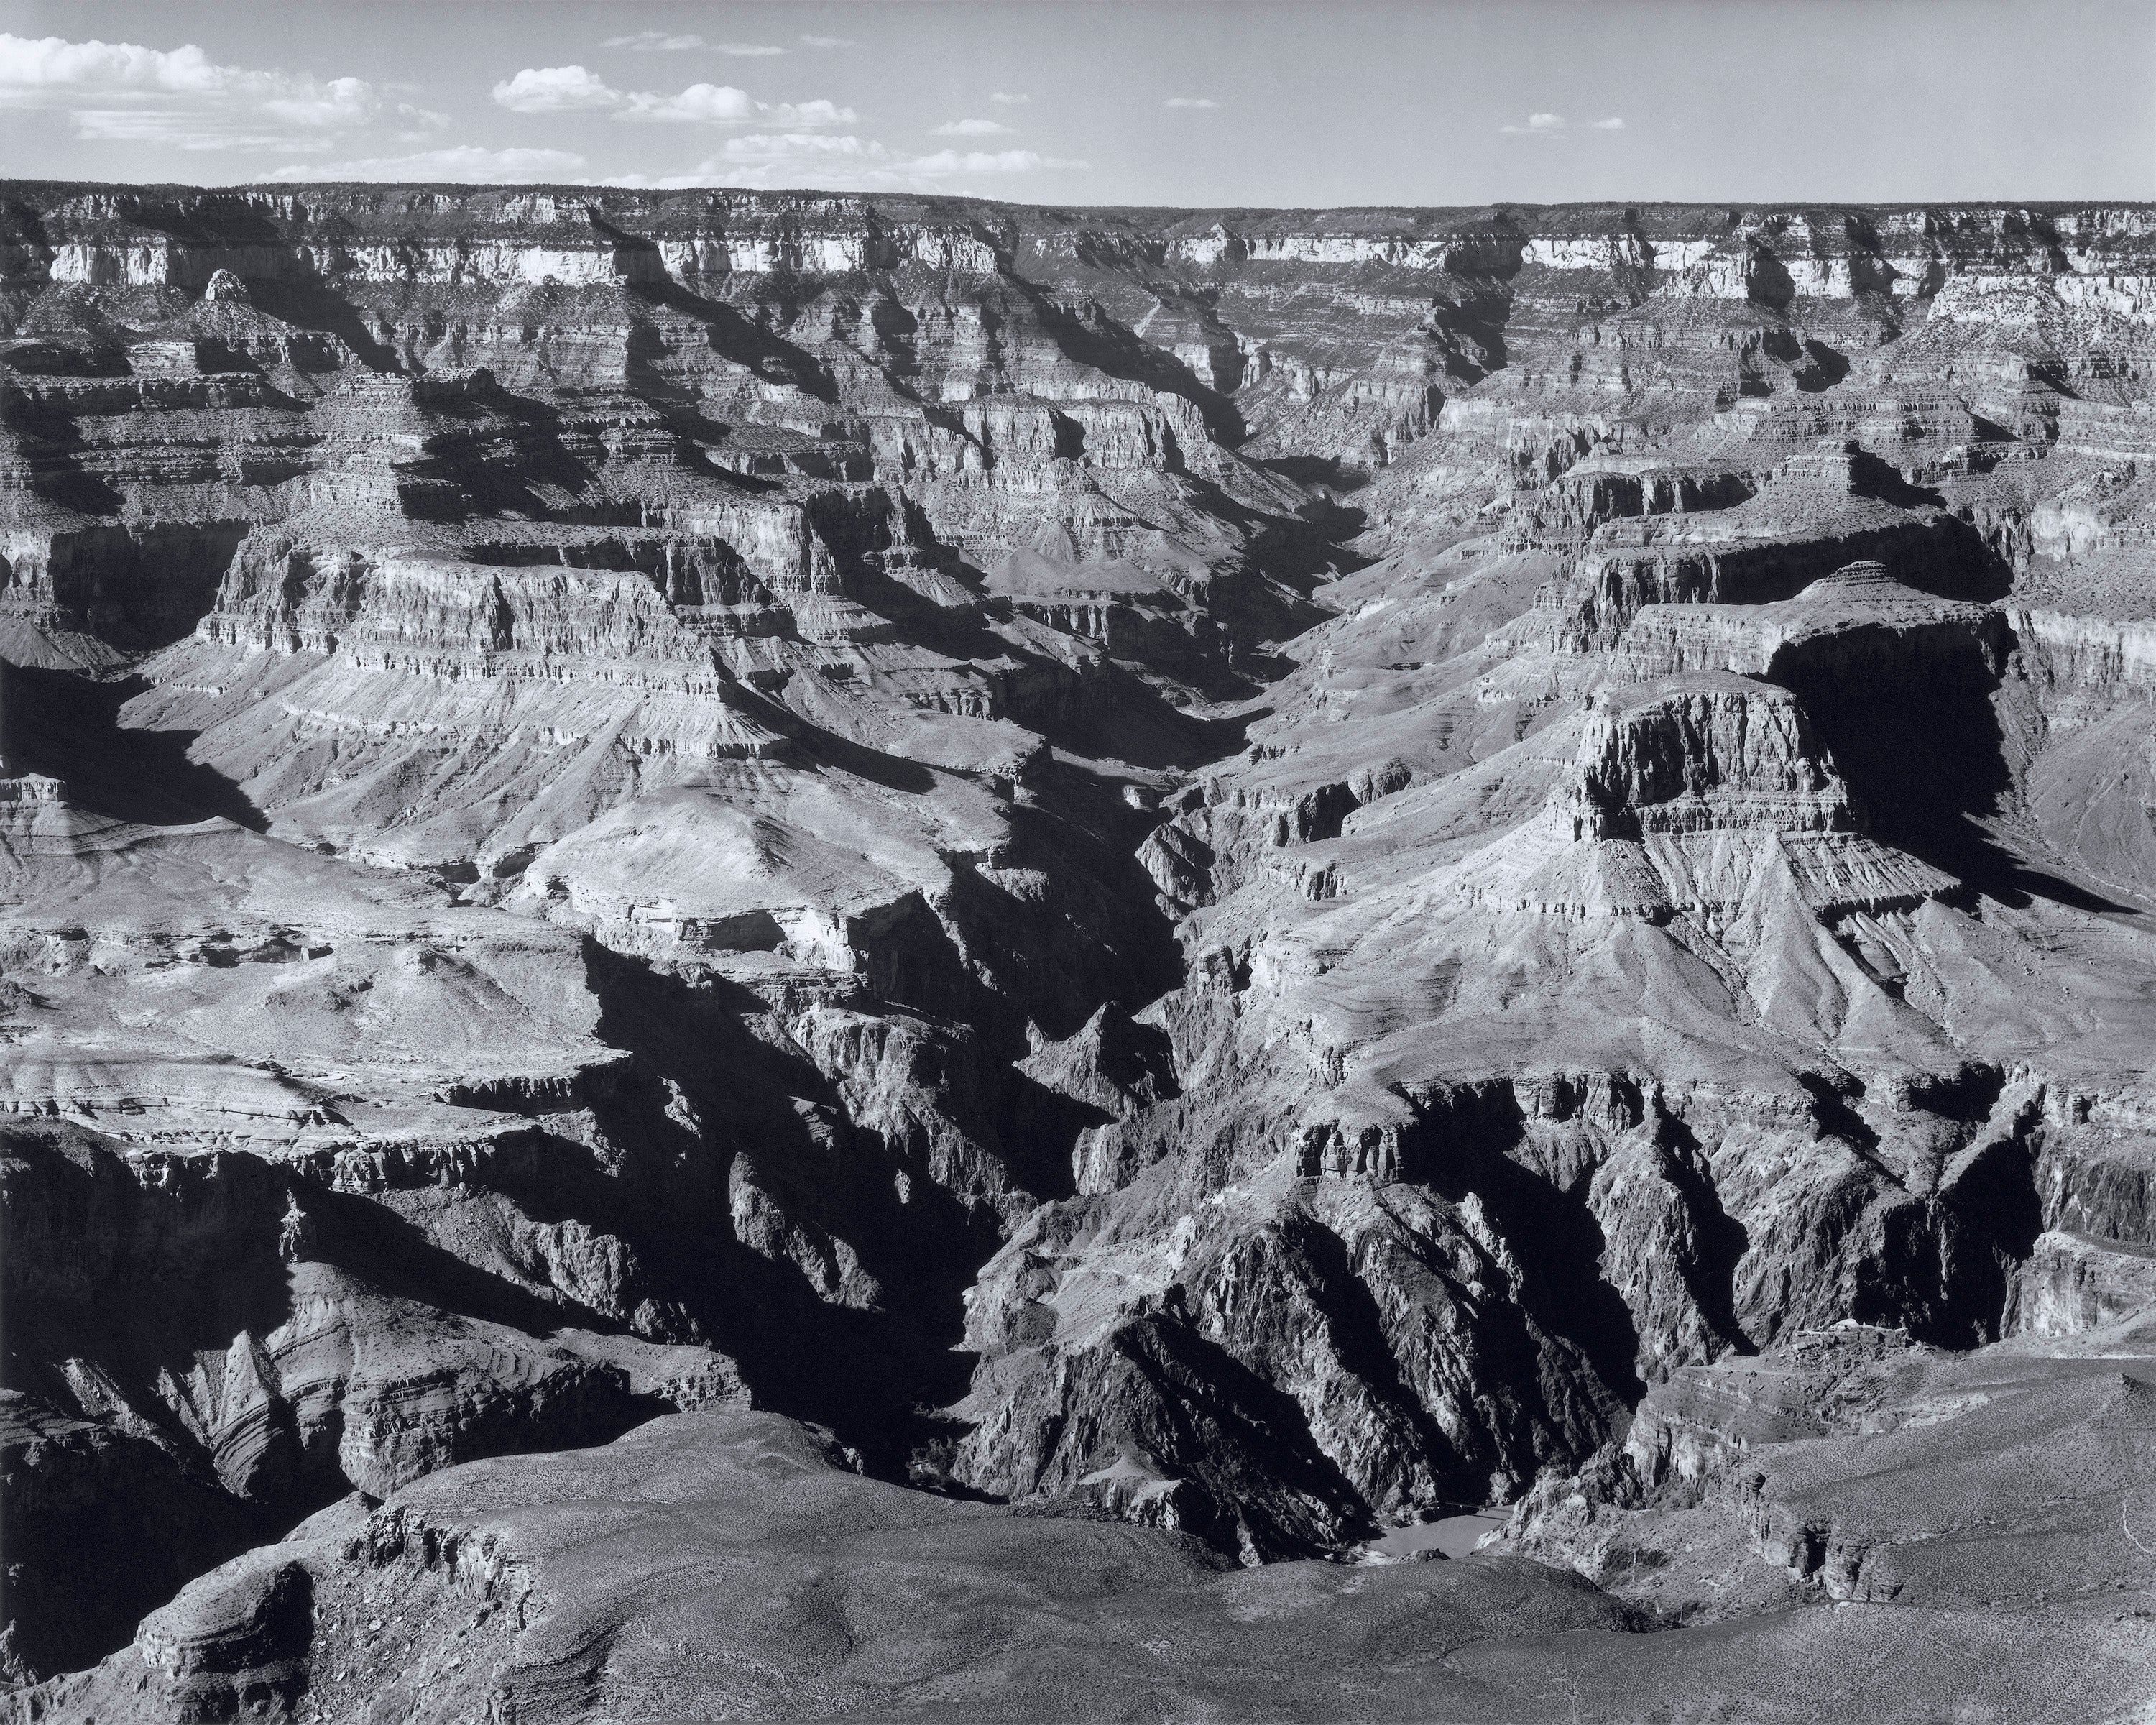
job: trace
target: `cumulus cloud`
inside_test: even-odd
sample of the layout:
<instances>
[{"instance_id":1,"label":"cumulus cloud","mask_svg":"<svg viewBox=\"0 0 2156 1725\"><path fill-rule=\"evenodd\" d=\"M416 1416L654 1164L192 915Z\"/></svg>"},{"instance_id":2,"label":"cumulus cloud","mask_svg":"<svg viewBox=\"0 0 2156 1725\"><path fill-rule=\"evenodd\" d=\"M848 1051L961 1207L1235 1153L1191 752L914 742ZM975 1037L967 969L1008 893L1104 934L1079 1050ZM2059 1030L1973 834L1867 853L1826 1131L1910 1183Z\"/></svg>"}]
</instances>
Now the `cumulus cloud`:
<instances>
[{"instance_id":1,"label":"cumulus cloud","mask_svg":"<svg viewBox=\"0 0 2156 1725\"><path fill-rule=\"evenodd\" d=\"M1623 130L1626 123L1621 116L1613 116L1591 123L1592 129L1609 131Z\"/></svg>"},{"instance_id":2,"label":"cumulus cloud","mask_svg":"<svg viewBox=\"0 0 2156 1725\"><path fill-rule=\"evenodd\" d=\"M852 39L835 36L804 33L797 38L799 44L803 47L816 49L837 49L857 48L860 44Z\"/></svg>"},{"instance_id":3,"label":"cumulus cloud","mask_svg":"<svg viewBox=\"0 0 2156 1725\"><path fill-rule=\"evenodd\" d=\"M67 112L78 136L86 138L157 142L181 149L326 147L329 137L394 115L411 125L430 125L439 116L387 100L382 91L365 80L215 64L194 44L165 51L136 44L28 38L0 32L0 108L58 110Z\"/></svg>"},{"instance_id":4,"label":"cumulus cloud","mask_svg":"<svg viewBox=\"0 0 2156 1725\"><path fill-rule=\"evenodd\" d=\"M520 69L512 79L496 83L490 92L495 104L516 112L534 114L613 109L626 99L581 64L549 68Z\"/></svg>"},{"instance_id":5,"label":"cumulus cloud","mask_svg":"<svg viewBox=\"0 0 2156 1725\"><path fill-rule=\"evenodd\" d=\"M995 103L1009 105L1019 105L1029 103L1030 99L1029 93L997 91L991 94L990 100Z\"/></svg>"},{"instance_id":6,"label":"cumulus cloud","mask_svg":"<svg viewBox=\"0 0 2156 1725\"><path fill-rule=\"evenodd\" d=\"M581 64L540 69L526 68L493 87L493 100L512 111L533 115L578 110L609 112L615 119L631 121L715 125L760 124L802 130L844 126L857 118L854 110L820 98L800 104L760 102L737 87L700 82L675 93L617 90Z\"/></svg>"},{"instance_id":7,"label":"cumulus cloud","mask_svg":"<svg viewBox=\"0 0 2156 1725\"><path fill-rule=\"evenodd\" d=\"M285 167L269 176L273 180L285 182L388 181L506 183L567 180L586 165L583 156L555 149L510 148L495 150L465 146L399 156Z\"/></svg>"},{"instance_id":8,"label":"cumulus cloud","mask_svg":"<svg viewBox=\"0 0 2156 1725\"><path fill-rule=\"evenodd\" d=\"M787 49L777 45L723 41L716 43L694 33L670 33L653 28L604 39L601 46L644 52L703 51L737 57L768 57L783 54Z\"/></svg>"},{"instance_id":9,"label":"cumulus cloud","mask_svg":"<svg viewBox=\"0 0 2156 1725\"><path fill-rule=\"evenodd\" d=\"M854 110L820 98L804 103L758 104L758 118L762 121L797 127L820 127L850 124L859 117Z\"/></svg>"},{"instance_id":10,"label":"cumulus cloud","mask_svg":"<svg viewBox=\"0 0 2156 1725\"><path fill-rule=\"evenodd\" d=\"M1201 97L1174 96L1167 100L1163 105L1171 109L1217 110L1222 105L1215 100Z\"/></svg>"},{"instance_id":11,"label":"cumulus cloud","mask_svg":"<svg viewBox=\"0 0 2156 1725\"><path fill-rule=\"evenodd\" d=\"M740 124L754 122L759 105L741 89L699 82L671 96L648 92L633 93L615 101L621 119L682 123Z\"/></svg>"},{"instance_id":12,"label":"cumulus cloud","mask_svg":"<svg viewBox=\"0 0 2156 1725\"><path fill-rule=\"evenodd\" d=\"M999 122L986 119L962 119L946 122L931 129L931 136L959 137L1009 135L1014 129Z\"/></svg>"}]
</instances>

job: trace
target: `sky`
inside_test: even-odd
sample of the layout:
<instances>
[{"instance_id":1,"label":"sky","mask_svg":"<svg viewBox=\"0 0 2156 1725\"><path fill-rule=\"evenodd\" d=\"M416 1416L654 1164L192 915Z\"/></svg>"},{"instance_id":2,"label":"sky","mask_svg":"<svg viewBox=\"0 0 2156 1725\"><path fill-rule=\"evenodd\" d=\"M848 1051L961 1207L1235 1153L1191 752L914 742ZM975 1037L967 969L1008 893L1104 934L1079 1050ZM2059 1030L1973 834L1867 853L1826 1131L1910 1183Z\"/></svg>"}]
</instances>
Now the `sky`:
<instances>
[{"instance_id":1,"label":"sky","mask_svg":"<svg viewBox=\"0 0 2156 1725\"><path fill-rule=\"evenodd\" d=\"M357 179L932 191L1055 204L1303 207L1588 201L2156 199L2156 0L1511 0L1507 3L1348 0L1294 5L1256 0L0 0L0 176L208 184Z\"/></svg>"}]
</instances>

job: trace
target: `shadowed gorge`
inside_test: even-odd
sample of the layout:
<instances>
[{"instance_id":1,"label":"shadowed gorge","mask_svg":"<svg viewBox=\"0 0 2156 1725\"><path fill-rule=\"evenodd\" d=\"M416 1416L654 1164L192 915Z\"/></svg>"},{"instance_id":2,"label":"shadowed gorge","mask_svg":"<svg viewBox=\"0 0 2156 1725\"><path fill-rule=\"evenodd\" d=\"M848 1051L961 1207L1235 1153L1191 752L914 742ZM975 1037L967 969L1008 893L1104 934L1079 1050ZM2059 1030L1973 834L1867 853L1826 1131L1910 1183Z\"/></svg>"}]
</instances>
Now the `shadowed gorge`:
<instances>
[{"instance_id":1,"label":"shadowed gorge","mask_svg":"<svg viewBox=\"0 0 2156 1725\"><path fill-rule=\"evenodd\" d=\"M28 1720L1224 1717L1877 1719L2118 1720L2148 1703L2156 1214L2156 209L2140 204L1069 210L919 195L337 184L224 189L0 183L0 1074L6 1717ZM1465 1511L1498 1530L1479 1554L1440 1546Z\"/></svg>"}]
</instances>

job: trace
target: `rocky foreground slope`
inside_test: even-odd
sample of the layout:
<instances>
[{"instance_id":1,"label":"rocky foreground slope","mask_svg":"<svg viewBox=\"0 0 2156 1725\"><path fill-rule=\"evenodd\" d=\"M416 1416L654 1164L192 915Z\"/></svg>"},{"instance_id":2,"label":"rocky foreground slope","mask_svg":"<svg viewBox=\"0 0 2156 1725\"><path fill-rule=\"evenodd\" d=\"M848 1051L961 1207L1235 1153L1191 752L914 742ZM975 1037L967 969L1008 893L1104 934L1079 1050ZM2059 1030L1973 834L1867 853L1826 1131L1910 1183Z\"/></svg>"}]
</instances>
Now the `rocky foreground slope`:
<instances>
[{"instance_id":1,"label":"rocky foreground slope","mask_svg":"<svg viewBox=\"0 0 2156 1725\"><path fill-rule=\"evenodd\" d=\"M1946 1693L2010 1718L2121 1717L2148 1698L2149 1306L2156 1292L2156 210L2138 207L1059 212L937 199L365 186L256 193L12 183L0 195L0 1106L5 1106L5 1671L21 1717L635 1718L692 1714L1115 1717L1154 1694L1192 1716L1717 1717L1932 1718ZM1500 1555L1401 1569L1357 1563L1381 1534L1486 1502L1513 1507Z\"/></svg>"}]
</instances>

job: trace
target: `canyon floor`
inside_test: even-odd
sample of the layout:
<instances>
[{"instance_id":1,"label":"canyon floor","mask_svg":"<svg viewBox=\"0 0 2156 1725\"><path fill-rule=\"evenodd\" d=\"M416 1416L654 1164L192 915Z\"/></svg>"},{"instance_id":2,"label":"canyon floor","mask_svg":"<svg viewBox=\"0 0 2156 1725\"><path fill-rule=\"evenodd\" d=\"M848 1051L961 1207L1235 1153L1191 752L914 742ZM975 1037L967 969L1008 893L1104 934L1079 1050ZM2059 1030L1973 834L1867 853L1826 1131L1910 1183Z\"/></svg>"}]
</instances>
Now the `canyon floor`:
<instances>
[{"instance_id":1,"label":"canyon floor","mask_svg":"<svg viewBox=\"0 0 2156 1725\"><path fill-rule=\"evenodd\" d=\"M2143 205L1061 211L951 198L392 186L203 190L0 182L0 1136L4 1233L0 1715L21 1721L711 1719L2129 1721L2156 1707L2156 208ZM1432 1525L1489 1506L1491 1537L1446 1558Z\"/></svg>"}]
</instances>

